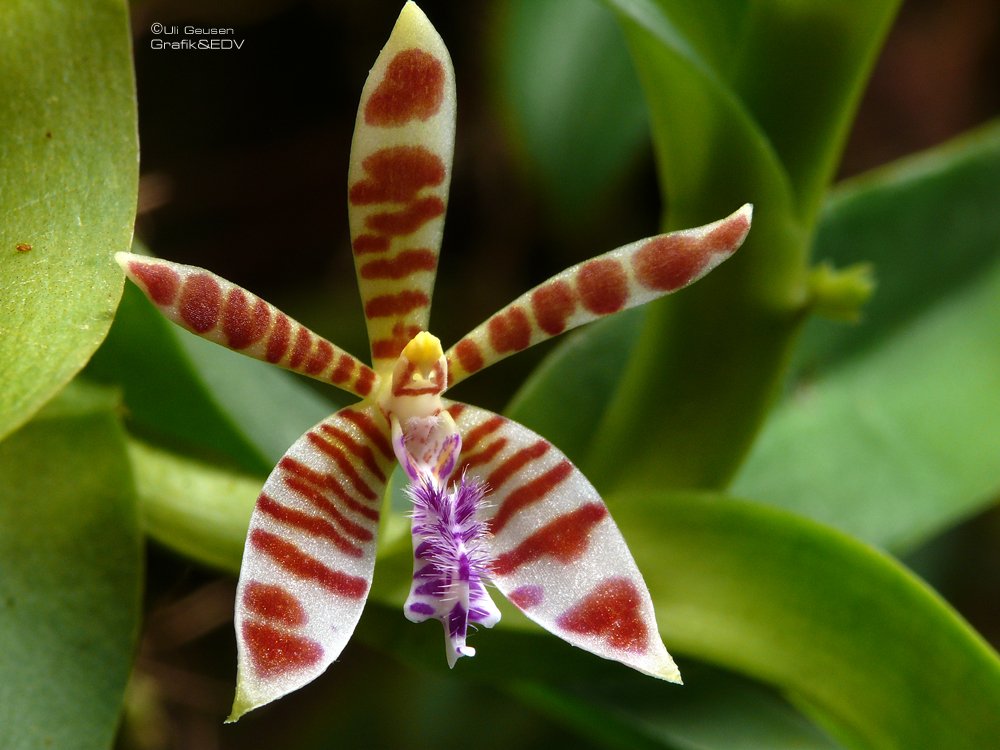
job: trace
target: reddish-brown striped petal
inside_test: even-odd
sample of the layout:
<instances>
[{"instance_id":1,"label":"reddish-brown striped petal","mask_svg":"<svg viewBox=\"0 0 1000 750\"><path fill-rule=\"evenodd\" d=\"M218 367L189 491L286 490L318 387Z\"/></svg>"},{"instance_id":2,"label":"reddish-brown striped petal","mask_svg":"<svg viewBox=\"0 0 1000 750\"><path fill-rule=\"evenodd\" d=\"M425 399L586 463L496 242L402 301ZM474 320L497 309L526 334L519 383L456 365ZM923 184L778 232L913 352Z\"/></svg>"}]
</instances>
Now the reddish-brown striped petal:
<instances>
[{"instance_id":1,"label":"reddish-brown striped petal","mask_svg":"<svg viewBox=\"0 0 1000 750\"><path fill-rule=\"evenodd\" d=\"M352 356L250 292L201 268L128 253L117 253L116 259L126 273L168 319L205 338L238 352L335 385L363 398L373 389L376 379L374 371Z\"/></svg>"},{"instance_id":2,"label":"reddish-brown striped petal","mask_svg":"<svg viewBox=\"0 0 1000 750\"><path fill-rule=\"evenodd\" d=\"M447 406L465 440L457 471L482 479L493 489L487 499L492 578L498 589L537 623L572 644L657 677L679 682L680 676L659 635L650 595L624 540L595 489L558 449L520 424L475 407L450 402Z\"/></svg>"},{"instance_id":3,"label":"reddish-brown striped petal","mask_svg":"<svg viewBox=\"0 0 1000 750\"><path fill-rule=\"evenodd\" d=\"M375 406L345 408L307 432L288 451L265 483L251 519L237 594L236 625L239 654L239 681L231 720L313 680L341 653L359 618L371 583L381 499L393 461L384 449L388 442L386 420Z\"/></svg>"},{"instance_id":4,"label":"reddish-brown striped petal","mask_svg":"<svg viewBox=\"0 0 1000 750\"><path fill-rule=\"evenodd\" d=\"M454 75L450 57L440 37L417 6L407 2L388 41L371 70L361 97L353 141L348 182L349 214L358 280L365 311L374 367L379 372L390 369L406 343L420 330L426 330L450 182L455 123Z\"/></svg>"},{"instance_id":5,"label":"reddish-brown striped petal","mask_svg":"<svg viewBox=\"0 0 1000 750\"><path fill-rule=\"evenodd\" d=\"M705 275L737 250L750 230L752 207L747 204L728 217L711 224L638 241L567 269L522 296L498 312L457 342L447 353L450 386L476 372L509 355L570 329L613 313L643 304L687 286Z\"/></svg>"}]
</instances>

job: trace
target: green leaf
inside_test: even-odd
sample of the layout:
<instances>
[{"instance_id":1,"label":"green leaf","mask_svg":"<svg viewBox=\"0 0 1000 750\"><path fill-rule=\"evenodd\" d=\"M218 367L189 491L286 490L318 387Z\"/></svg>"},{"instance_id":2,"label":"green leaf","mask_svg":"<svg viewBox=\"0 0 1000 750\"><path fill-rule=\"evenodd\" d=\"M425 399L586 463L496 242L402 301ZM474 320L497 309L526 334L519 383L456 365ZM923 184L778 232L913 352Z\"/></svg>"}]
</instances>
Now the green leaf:
<instances>
[{"instance_id":1,"label":"green leaf","mask_svg":"<svg viewBox=\"0 0 1000 750\"><path fill-rule=\"evenodd\" d=\"M130 245L137 193L138 157L136 114L129 31L125 4L120 0L81 3L70 0L11 0L0 7L0 190L0 414L0 438L17 428L64 386L85 363L108 331L122 287L122 275L111 256Z\"/></svg>"},{"instance_id":2,"label":"green leaf","mask_svg":"<svg viewBox=\"0 0 1000 750\"><path fill-rule=\"evenodd\" d=\"M338 407L315 393L299 378L273 366L241 356L202 339L168 322L134 286L128 285L114 326L86 372L89 378L123 388L131 429L151 437L201 449L207 456L227 455L245 470L266 474L300 435Z\"/></svg>"},{"instance_id":3,"label":"green leaf","mask_svg":"<svg viewBox=\"0 0 1000 750\"><path fill-rule=\"evenodd\" d=\"M43 748L106 748L112 745L138 630L142 559L138 522L122 431L117 423L115 399L74 385L20 430L0 444L0 675L0 745L10 750Z\"/></svg>"},{"instance_id":4,"label":"green leaf","mask_svg":"<svg viewBox=\"0 0 1000 750\"><path fill-rule=\"evenodd\" d=\"M681 0L606 0L619 14L647 98L661 183L668 200L668 227L695 226L725 216L747 200L755 205L754 224L743 250L693 288L650 306L636 352L619 385L590 456L595 481L601 486L639 486L652 482L671 487L716 487L726 484L740 464L782 380L792 341L801 323L807 278L806 254L818 203L842 144L844 132L896 4L894 0L863 4L858 2L730 3L692 3ZM785 131L810 121L815 110L825 123L817 134L790 135Z\"/></svg>"},{"instance_id":5,"label":"green leaf","mask_svg":"<svg viewBox=\"0 0 1000 750\"><path fill-rule=\"evenodd\" d=\"M653 594L661 630L670 649L745 673L781 688L822 716L827 728L853 748L988 748L1000 734L1000 661L994 651L929 588L891 558L837 532L775 509L715 496L674 496L648 493L620 496L610 505Z\"/></svg>"},{"instance_id":6,"label":"green leaf","mask_svg":"<svg viewBox=\"0 0 1000 750\"><path fill-rule=\"evenodd\" d=\"M544 435L586 473L588 450L594 438L594 434L607 408L608 397L612 392L636 343L645 312L645 308L635 308L604 319L570 334L536 369L517 392L505 412L507 416Z\"/></svg>"},{"instance_id":7,"label":"green leaf","mask_svg":"<svg viewBox=\"0 0 1000 750\"><path fill-rule=\"evenodd\" d=\"M136 440L129 440L128 450L142 511L144 529L151 538L191 558L208 565L235 572L239 571L244 544L253 507L265 478L210 465Z\"/></svg>"},{"instance_id":8,"label":"green leaf","mask_svg":"<svg viewBox=\"0 0 1000 750\"><path fill-rule=\"evenodd\" d=\"M684 662L685 685L681 690L664 686L640 675L589 681L559 688L539 683L515 683L509 689L523 701L589 738L598 738L608 748L650 748L686 750L717 748L724 750L831 750L837 746L772 691L750 680L696 662Z\"/></svg>"},{"instance_id":9,"label":"green leaf","mask_svg":"<svg viewBox=\"0 0 1000 750\"><path fill-rule=\"evenodd\" d=\"M861 325L854 328L817 320L807 329L797 379L790 394L772 416L733 491L819 519L880 545L904 550L993 501L1000 489L1000 397L995 374L1000 371L1000 350L996 345L1000 321L1000 224L994 204L1000 185L1000 127L993 128L845 186L830 202L816 246L840 266L863 259L873 261L880 284Z\"/></svg>"},{"instance_id":10,"label":"green leaf","mask_svg":"<svg viewBox=\"0 0 1000 750\"><path fill-rule=\"evenodd\" d=\"M592 0L516 0L505 4L499 32L500 42L498 72L501 94L516 142L547 198L562 218L579 223L632 164L636 155L649 142L645 105L621 32L610 12Z\"/></svg>"}]
</instances>

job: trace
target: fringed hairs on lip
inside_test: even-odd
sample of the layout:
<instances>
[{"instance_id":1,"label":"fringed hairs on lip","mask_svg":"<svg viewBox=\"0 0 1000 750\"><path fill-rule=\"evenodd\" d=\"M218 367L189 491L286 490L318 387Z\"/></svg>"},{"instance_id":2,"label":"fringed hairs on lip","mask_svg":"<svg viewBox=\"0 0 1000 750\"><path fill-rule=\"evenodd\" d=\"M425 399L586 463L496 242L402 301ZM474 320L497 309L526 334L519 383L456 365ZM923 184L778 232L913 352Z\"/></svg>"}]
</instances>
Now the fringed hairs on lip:
<instances>
[{"instance_id":1,"label":"fringed hairs on lip","mask_svg":"<svg viewBox=\"0 0 1000 750\"><path fill-rule=\"evenodd\" d=\"M414 575L404 614L412 620L438 619L444 624L448 664L476 652L466 643L469 624L491 627L500 617L486 590L487 582L542 627L574 645L656 677L679 683L680 674L661 640L648 590L621 534L597 491L557 448L522 425L487 411L443 398L447 388L511 354L570 329L676 291L701 278L738 249L751 227L750 205L712 224L633 242L565 270L507 305L445 351L427 327L450 179L455 126L454 74L446 47L423 13L408 2L363 87L349 169L349 213L352 245L371 347L371 367L250 292L199 268L123 253L116 257L126 273L167 317L190 331L239 352L333 384L361 399L318 423L290 447L266 481L250 521L237 596L235 620L240 672L230 721L317 678L341 653L359 620L371 583L383 493L395 463L401 464L411 484Z\"/></svg>"}]
</instances>

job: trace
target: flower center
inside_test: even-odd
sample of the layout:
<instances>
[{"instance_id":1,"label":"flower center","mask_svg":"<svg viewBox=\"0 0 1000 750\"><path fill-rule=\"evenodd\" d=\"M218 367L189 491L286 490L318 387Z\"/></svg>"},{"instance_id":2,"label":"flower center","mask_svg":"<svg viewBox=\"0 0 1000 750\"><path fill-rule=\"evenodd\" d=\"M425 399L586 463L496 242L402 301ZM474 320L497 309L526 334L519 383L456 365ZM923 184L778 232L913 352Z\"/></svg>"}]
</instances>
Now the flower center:
<instances>
[{"instance_id":1,"label":"flower center","mask_svg":"<svg viewBox=\"0 0 1000 750\"><path fill-rule=\"evenodd\" d=\"M404 608L405 617L417 623L434 617L444 625L448 663L452 667L460 656L473 656L476 650L466 645L469 622L491 628L501 616L485 588L491 562L482 542L488 533L478 514L487 490L479 480L468 480L464 475L449 486L448 482L457 465L463 441L450 412L444 410L441 396L447 384L447 362L438 338L422 331L407 344L394 365L391 382L378 401L390 420L393 451L410 480L407 491L413 501L412 528L414 571L410 594Z\"/></svg>"}]
</instances>

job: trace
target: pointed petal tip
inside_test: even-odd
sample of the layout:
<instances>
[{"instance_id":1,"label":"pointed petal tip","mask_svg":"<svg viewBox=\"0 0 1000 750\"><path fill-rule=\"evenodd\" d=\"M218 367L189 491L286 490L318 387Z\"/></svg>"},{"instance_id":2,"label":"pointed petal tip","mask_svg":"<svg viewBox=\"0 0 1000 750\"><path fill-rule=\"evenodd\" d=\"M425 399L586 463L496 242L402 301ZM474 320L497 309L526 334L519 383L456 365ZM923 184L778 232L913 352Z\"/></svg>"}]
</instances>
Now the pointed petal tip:
<instances>
[{"instance_id":1,"label":"pointed petal tip","mask_svg":"<svg viewBox=\"0 0 1000 750\"><path fill-rule=\"evenodd\" d=\"M421 8L412 0L408 0L403 7L398 17L396 26L401 29L408 28L415 28L421 25L431 25L429 20ZM392 32L395 33L396 29L395 27Z\"/></svg>"},{"instance_id":2,"label":"pointed petal tip","mask_svg":"<svg viewBox=\"0 0 1000 750\"><path fill-rule=\"evenodd\" d=\"M249 701L241 689L237 686L237 692L234 698L234 702L229 716L225 719L224 723L229 724L234 723L247 713L258 706Z\"/></svg>"},{"instance_id":3,"label":"pointed petal tip","mask_svg":"<svg viewBox=\"0 0 1000 750\"><path fill-rule=\"evenodd\" d=\"M679 685L683 685L684 683L680 673L675 665L671 670L661 673L660 677L666 681Z\"/></svg>"},{"instance_id":4,"label":"pointed petal tip","mask_svg":"<svg viewBox=\"0 0 1000 750\"><path fill-rule=\"evenodd\" d=\"M119 251L114 254L114 259L123 270L127 273L127 265L136 256L132 253L124 251Z\"/></svg>"}]
</instances>

